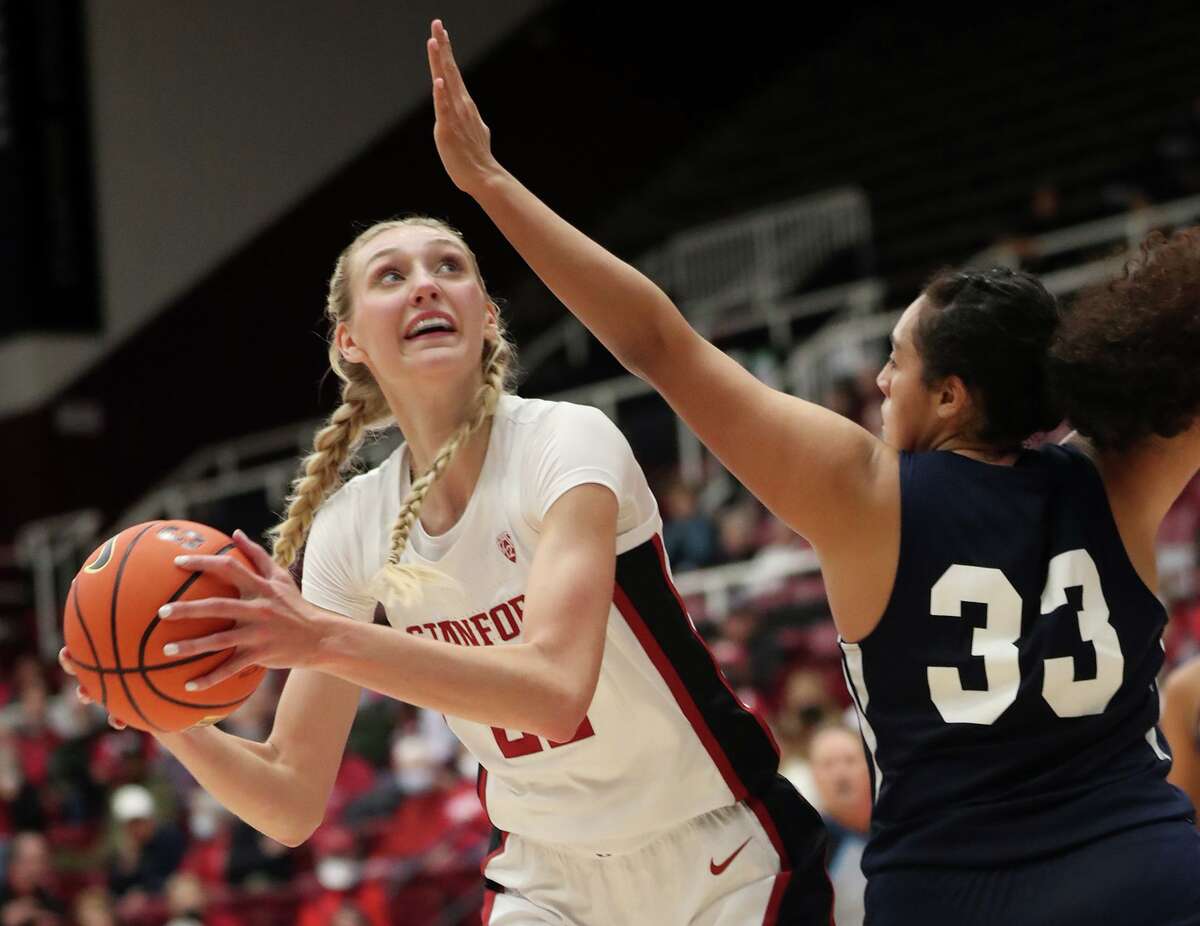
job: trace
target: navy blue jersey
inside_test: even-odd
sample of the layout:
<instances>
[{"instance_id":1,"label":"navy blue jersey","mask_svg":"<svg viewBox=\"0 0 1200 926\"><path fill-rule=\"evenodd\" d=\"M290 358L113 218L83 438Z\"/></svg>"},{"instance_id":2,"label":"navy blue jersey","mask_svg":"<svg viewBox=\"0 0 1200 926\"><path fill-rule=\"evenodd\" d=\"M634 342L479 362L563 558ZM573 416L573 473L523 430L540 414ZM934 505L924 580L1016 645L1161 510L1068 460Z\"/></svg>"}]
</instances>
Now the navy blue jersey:
<instances>
[{"instance_id":1,"label":"navy blue jersey","mask_svg":"<svg viewBox=\"0 0 1200 926\"><path fill-rule=\"evenodd\" d=\"M1098 472L1087 457L1075 450L1054 446L1023 452L1013 467L986 464L951 452L901 454L901 550L892 596L878 626L859 644L842 643L847 682L857 706L871 762L876 801L864 872L907 866L987 867L1034 859L1155 821L1190 817L1190 803L1164 779L1170 764L1165 741L1156 728L1159 704L1155 678L1161 666L1165 610L1136 574L1121 541Z\"/></svg>"}]
</instances>

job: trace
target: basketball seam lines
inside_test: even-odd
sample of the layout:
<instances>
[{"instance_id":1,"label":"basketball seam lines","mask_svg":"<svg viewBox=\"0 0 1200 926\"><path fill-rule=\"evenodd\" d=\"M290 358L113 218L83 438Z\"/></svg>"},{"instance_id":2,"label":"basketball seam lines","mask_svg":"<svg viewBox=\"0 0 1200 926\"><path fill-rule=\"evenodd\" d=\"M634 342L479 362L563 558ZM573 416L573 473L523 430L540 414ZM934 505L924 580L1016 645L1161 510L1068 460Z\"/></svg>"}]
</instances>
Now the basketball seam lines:
<instances>
[{"instance_id":1,"label":"basketball seam lines","mask_svg":"<svg viewBox=\"0 0 1200 926\"><path fill-rule=\"evenodd\" d=\"M179 699L165 693L154 684L149 675L150 670L162 668L161 664L147 667L144 662L145 652L150 635L161 620L156 614L144 631L139 647L137 672L141 675L143 682L161 699L177 705L203 710L220 709L240 704L250 697L253 692L231 702L217 703L198 703ZM167 601L174 602L204 574L196 570L172 595ZM213 555L222 555L236 546L231 543L217 550ZM181 661L177 664L196 660L212 654L204 653Z\"/></svg>"},{"instance_id":2,"label":"basketball seam lines","mask_svg":"<svg viewBox=\"0 0 1200 926\"><path fill-rule=\"evenodd\" d=\"M207 653L201 653L167 662L144 666L116 668L89 664L75 660L74 661L79 667L102 675L111 674L111 675L132 674L143 672L149 672L172 668L198 661L211 654Z\"/></svg>"},{"instance_id":3,"label":"basketball seam lines","mask_svg":"<svg viewBox=\"0 0 1200 926\"><path fill-rule=\"evenodd\" d=\"M98 668L100 661L98 651L83 616L79 603L78 588L73 584L70 592L79 624L84 633L97 665L96 667L82 666L89 669ZM107 695L106 684L102 671L99 677L101 689L101 703L107 709Z\"/></svg>"},{"instance_id":4,"label":"basketball seam lines","mask_svg":"<svg viewBox=\"0 0 1200 926\"><path fill-rule=\"evenodd\" d=\"M150 524L135 536L123 553L114 582L110 614L111 632L113 647L114 661L118 670L122 668L119 650L119 637L117 631L117 605L121 580L123 575L123 571L135 546L145 534L162 522L155 521ZM131 705L141 718L149 727L162 732L162 728L153 723L147 718L134 697L123 673L118 673L118 677Z\"/></svg>"}]
</instances>

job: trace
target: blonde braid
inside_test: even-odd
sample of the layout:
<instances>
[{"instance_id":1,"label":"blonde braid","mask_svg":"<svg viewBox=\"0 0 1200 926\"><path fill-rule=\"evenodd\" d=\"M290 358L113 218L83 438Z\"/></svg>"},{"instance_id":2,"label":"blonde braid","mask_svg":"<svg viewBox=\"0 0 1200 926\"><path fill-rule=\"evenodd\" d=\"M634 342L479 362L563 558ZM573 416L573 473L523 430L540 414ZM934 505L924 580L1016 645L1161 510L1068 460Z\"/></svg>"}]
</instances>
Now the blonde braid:
<instances>
[{"instance_id":1,"label":"blonde braid","mask_svg":"<svg viewBox=\"0 0 1200 926\"><path fill-rule=\"evenodd\" d=\"M500 397L504 393L512 351L502 333L491 345L484 365L483 382L475 397L473 410L470 416L438 451L427 471L413 482L393 526L387 562L372 581L371 591L386 606L393 602L403 607L411 606L421 599L423 584L458 589L457 583L439 570L419 564L401 564L401 558L428 491L448 467L458 451L467 441L494 413Z\"/></svg>"},{"instance_id":2,"label":"blonde braid","mask_svg":"<svg viewBox=\"0 0 1200 926\"><path fill-rule=\"evenodd\" d=\"M384 398L372 381L360 382L348 381L342 387L342 402L330 416L327 425L316 432L313 441L313 451L301 461L299 476L292 482L286 518L269 532L274 538L273 559L286 569L291 566L305 542L317 510L340 484L343 472L362 443L369 426L390 414Z\"/></svg>"}]
</instances>

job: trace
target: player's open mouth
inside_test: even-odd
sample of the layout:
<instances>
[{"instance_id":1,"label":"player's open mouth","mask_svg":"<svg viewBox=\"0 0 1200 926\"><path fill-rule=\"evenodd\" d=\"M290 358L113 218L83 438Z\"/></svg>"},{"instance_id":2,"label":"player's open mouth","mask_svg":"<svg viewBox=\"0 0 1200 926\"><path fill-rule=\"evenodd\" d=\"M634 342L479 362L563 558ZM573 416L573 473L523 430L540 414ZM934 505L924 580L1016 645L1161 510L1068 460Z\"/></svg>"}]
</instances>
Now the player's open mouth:
<instances>
[{"instance_id":1,"label":"player's open mouth","mask_svg":"<svg viewBox=\"0 0 1200 926\"><path fill-rule=\"evenodd\" d=\"M435 311L421 313L415 317L406 330L404 336L404 340L411 340L440 334L455 333L457 329L449 315Z\"/></svg>"}]
</instances>

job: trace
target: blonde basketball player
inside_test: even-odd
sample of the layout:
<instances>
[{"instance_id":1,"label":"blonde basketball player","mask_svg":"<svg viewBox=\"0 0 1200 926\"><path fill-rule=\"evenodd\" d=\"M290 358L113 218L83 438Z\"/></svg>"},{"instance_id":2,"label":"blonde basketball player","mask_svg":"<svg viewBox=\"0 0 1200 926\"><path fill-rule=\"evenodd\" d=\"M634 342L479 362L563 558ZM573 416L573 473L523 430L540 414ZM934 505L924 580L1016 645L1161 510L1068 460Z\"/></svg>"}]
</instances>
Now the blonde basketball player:
<instances>
[{"instance_id":1,"label":"blonde basketball player","mask_svg":"<svg viewBox=\"0 0 1200 926\"><path fill-rule=\"evenodd\" d=\"M172 621L215 615L238 620L229 631L174 646L168 655L183 657L236 645L237 655L194 685L200 691L251 664L291 668L267 742L253 743L208 726L158 737L217 799L257 829L292 846L304 841L322 819L363 686L440 712L481 763L479 793L496 831L484 869L487 924L828 924L832 897L823 867L824 833L817 815L777 773L778 752L768 731L729 691L673 588L655 501L623 435L600 413L587 407L519 398L504 389L513 356L471 250L455 230L431 218L410 218L377 224L359 235L338 259L328 293L331 366L342 381L342 403L315 437L275 540L273 557L239 533L234 537L256 572L226 557L181 557L180 568L210 572L235 583L243 598L172 604L161 616ZM395 422L406 442L377 469L339 484L365 434ZM303 549L300 590L287 571ZM438 46L430 40L431 67L439 74ZM391 626L372 623L381 607Z\"/></svg>"}]
</instances>

